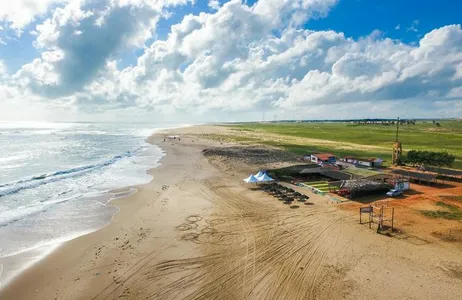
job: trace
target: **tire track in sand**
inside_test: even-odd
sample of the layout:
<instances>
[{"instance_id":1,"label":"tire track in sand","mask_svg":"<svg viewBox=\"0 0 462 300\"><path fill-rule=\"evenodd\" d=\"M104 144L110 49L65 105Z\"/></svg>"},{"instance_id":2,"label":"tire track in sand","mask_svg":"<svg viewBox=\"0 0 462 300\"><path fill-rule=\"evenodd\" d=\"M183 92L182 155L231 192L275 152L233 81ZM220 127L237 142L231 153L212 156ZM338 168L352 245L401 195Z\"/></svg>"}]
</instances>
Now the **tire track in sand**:
<instances>
[{"instance_id":1,"label":"tire track in sand","mask_svg":"<svg viewBox=\"0 0 462 300\"><path fill-rule=\"evenodd\" d=\"M318 286L319 280L326 277L330 271L325 265L339 250L331 251L339 239L336 233L344 217L326 207L311 206L306 209L293 210L274 200L271 205L250 199L245 193L249 191L237 186L225 186L213 181L206 181L200 192L201 197L212 202L216 212L211 217L200 222L194 222L197 226L186 226L187 222L177 226L179 238L190 237L184 241L199 244L201 256L165 261L154 264L148 262L141 267L134 276L129 277L127 283L147 299L310 299L318 298Z\"/></svg>"}]
</instances>

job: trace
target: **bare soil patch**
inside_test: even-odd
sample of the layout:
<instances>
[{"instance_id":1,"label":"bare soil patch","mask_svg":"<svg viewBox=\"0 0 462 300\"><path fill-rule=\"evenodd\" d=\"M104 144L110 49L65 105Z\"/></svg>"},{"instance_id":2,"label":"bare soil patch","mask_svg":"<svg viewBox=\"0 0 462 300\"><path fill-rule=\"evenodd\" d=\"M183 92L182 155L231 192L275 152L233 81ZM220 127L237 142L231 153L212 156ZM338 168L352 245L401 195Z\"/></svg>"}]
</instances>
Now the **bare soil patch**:
<instances>
[{"instance_id":1,"label":"bare soil patch","mask_svg":"<svg viewBox=\"0 0 462 300\"><path fill-rule=\"evenodd\" d=\"M277 149L272 149L268 147L258 147L252 146L248 147L242 146L230 146L228 147L222 147L210 148L203 150L204 156L208 157L212 157L217 156L221 157L225 160L242 163L255 165L259 165L271 163L280 162L295 161L296 156L281 150Z\"/></svg>"},{"instance_id":2,"label":"bare soil patch","mask_svg":"<svg viewBox=\"0 0 462 300\"><path fill-rule=\"evenodd\" d=\"M405 192L405 196L396 198L374 197L364 197L359 199L359 201L352 201L341 205L341 208L350 211L357 211L361 206L378 204L382 201L395 208L395 227L406 234L415 236L433 243L446 242L458 245L462 245L462 224L461 220L462 214L462 184L455 182L450 182L443 186L439 185L427 185L411 184L411 190Z\"/></svg>"},{"instance_id":3,"label":"bare soil patch","mask_svg":"<svg viewBox=\"0 0 462 300\"><path fill-rule=\"evenodd\" d=\"M452 228L454 229L449 229L442 231L433 231L432 234L434 236L441 240L442 240L446 242L453 242L462 243L462 228Z\"/></svg>"}]
</instances>

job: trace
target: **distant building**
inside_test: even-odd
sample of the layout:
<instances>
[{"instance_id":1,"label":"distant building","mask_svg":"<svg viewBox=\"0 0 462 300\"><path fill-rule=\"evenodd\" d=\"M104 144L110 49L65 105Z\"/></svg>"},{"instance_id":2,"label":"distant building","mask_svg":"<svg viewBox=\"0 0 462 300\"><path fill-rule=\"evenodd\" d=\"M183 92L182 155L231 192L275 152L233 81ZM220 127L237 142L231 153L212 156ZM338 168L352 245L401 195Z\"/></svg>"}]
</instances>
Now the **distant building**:
<instances>
[{"instance_id":1,"label":"distant building","mask_svg":"<svg viewBox=\"0 0 462 300\"><path fill-rule=\"evenodd\" d=\"M372 168L377 167L381 167L383 163L383 160L379 158L356 158L351 156L347 156L342 159L342 161L352 164L353 164L357 166L372 167Z\"/></svg>"},{"instance_id":2,"label":"distant building","mask_svg":"<svg viewBox=\"0 0 462 300\"><path fill-rule=\"evenodd\" d=\"M311 154L311 162L319 164L328 163L332 163L333 165L336 161L336 157L333 154L329 153L318 153L316 154Z\"/></svg>"},{"instance_id":3,"label":"distant building","mask_svg":"<svg viewBox=\"0 0 462 300\"><path fill-rule=\"evenodd\" d=\"M303 154L302 160L307 161L311 161L311 154L305 154L304 156Z\"/></svg>"}]
</instances>

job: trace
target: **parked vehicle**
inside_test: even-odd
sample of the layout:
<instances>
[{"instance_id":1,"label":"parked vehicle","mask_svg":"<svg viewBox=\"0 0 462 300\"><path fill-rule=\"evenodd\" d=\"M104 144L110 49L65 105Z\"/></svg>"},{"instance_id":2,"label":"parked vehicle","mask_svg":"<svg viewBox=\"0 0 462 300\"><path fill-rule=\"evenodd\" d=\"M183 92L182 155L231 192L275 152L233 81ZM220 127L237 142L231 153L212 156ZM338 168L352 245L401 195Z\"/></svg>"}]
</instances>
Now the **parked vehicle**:
<instances>
[{"instance_id":1,"label":"parked vehicle","mask_svg":"<svg viewBox=\"0 0 462 300\"><path fill-rule=\"evenodd\" d=\"M403 194L403 191L401 190L395 189L393 189L386 193L386 195L390 197L395 197L399 196Z\"/></svg>"},{"instance_id":2,"label":"parked vehicle","mask_svg":"<svg viewBox=\"0 0 462 300\"><path fill-rule=\"evenodd\" d=\"M345 197L346 197L351 193L346 189L342 189L335 192L340 196Z\"/></svg>"}]
</instances>

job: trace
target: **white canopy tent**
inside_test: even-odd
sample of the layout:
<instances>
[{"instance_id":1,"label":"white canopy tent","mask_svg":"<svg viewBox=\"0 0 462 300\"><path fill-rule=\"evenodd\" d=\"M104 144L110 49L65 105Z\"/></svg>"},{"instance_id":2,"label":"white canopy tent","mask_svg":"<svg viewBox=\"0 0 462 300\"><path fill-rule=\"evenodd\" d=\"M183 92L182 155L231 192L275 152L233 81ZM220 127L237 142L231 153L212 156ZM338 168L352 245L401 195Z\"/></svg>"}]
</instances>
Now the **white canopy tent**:
<instances>
[{"instance_id":1,"label":"white canopy tent","mask_svg":"<svg viewBox=\"0 0 462 300\"><path fill-rule=\"evenodd\" d=\"M254 176L257 178L258 178L264 175L266 173L264 172L260 171Z\"/></svg>"},{"instance_id":2,"label":"white canopy tent","mask_svg":"<svg viewBox=\"0 0 462 300\"><path fill-rule=\"evenodd\" d=\"M249 183L256 183L260 181L253 175L250 175L248 178L244 179L244 182Z\"/></svg>"},{"instance_id":3,"label":"white canopy tent","mask_svg":"<svg viewBox=\"0 0 462 300\"><path fill-rule=\"evenodd\" d=\"M275 180L273 179L265 173L266 174L264 174L261 176L257 178L258 182L266 182Z\"/></svg>"}]
</instances>

